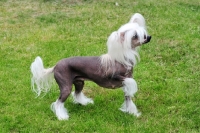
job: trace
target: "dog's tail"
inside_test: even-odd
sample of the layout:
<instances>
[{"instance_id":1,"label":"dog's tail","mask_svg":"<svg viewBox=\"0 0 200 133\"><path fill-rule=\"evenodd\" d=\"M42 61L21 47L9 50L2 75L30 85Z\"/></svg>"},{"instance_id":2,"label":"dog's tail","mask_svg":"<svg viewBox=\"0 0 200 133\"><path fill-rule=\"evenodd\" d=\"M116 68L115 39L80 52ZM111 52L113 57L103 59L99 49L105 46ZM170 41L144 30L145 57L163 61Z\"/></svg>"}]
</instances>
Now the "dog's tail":
<instances>
[{"instance_id":1,"label":"dog's tail","mask_svg":"<svg viewBox=\"0 0 200 133\"><path fill-rule=\"evenodd\" d=\"M43 63L42 59L38 56L39 57L36 57L35 61L32 63L30 68L31 68L32 75L31 82L31 87L32 89L37 95L38 96L43 92L47 93L50 89L51 86L53 82L53 73L54 67L45 69L43 65Z\"/></svg>"}]
</instances>

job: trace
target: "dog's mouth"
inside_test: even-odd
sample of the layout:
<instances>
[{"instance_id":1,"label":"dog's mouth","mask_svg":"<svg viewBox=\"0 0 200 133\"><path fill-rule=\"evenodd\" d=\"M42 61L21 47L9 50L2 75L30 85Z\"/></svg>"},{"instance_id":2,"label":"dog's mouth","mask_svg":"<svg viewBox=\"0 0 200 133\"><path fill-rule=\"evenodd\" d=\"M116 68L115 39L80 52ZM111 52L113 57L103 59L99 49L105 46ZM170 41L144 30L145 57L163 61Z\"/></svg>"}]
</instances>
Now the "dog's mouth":
<instances>
[{"instance_id":1,"label":"dog's mouth","mask_svg":"<svg viewBox=\"0 0 200 133\"><path fill-rule=\"evenodd\" d=\"M149 42L150 42L151 38L151 36L147 36L146 39L143 44L145 44Z\"/></svg>"}]
</instances>

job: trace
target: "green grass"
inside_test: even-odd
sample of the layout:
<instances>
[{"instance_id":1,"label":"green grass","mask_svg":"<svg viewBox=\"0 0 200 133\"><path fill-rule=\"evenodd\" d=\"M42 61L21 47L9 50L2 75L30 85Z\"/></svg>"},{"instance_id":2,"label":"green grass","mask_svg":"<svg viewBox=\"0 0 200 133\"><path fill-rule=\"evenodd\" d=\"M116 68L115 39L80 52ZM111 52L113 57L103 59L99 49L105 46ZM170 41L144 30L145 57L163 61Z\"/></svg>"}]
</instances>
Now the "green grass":
<instances>
[{"instance_id":1,"label":"green grass","mask_svg":"<svg viewBox=\"0 0 200 133\"><path fill-rule=\"evenodd\" d=\"M22 0L18 1L8 0L0 0L0 7L0 78L0 132L4 133L9 132L68 132L72 133L83 132L110 133L123 132L160 133L167 132L195 133L200 132L200 24L200 3L196 0L143 0L139 1L127 0L119 2L119 6L115 6L116 1L112 0L99 1L85 0ZM50 109L50 104L58 98L59 92L58 88L55 84L50 92L45 97L36 98L30 87L30 65L36 56L41 56L46 67L50 67L56 64L57 61L63 58L73 56L98 56L107 52L106 45L107 38L112 31L116 30L130 19L131 15L136 12L143 14L146 19L147 26L149 33L153 37L151 42L147 45L143 46L140 51L141 61L134 69L134 76L139 86L139 90L134 100L139 109L142 113L142 117L136 118L128 114L125 114L118 110L123 102L123 93L121 89L113 90L108 90L100 87L91 82L86 83L84 91L87 96L94 99L95 104L86 106L74 105L71 98L66 101L65 105L69 112L71 118L67 121L58 121L56 117Z\"/></svg>"}]
</instances>

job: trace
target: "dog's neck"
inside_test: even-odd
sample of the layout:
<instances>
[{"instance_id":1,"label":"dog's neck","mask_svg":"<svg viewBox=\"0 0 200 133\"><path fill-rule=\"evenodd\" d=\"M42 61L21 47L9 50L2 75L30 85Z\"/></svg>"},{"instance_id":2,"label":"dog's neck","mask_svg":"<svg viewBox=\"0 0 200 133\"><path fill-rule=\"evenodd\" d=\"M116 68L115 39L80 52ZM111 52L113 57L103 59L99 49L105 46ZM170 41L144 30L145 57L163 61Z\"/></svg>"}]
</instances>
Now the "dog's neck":
<instances>
[{"instance_id":1,"label":"dog's neck","mask_svg":"<svg viewBox=\"0 0 200 133\"><path fill-rule=\"evenodd\" d=\"M103 54L105 55L100 56L101 66L102 69L103 67L105 74L112 72L114 74L116 71L115 67L116 68L118 66L124 67L122 68L125 69L129 74L130 70L131 72L133 68L136 64L136 61L135 60L131 60L127 58L123 58L125 59L122 61L126 61L125 62L119 61L121 60L117 60L117 58L113 58L112 56L108 54ZM138 58L138 55L137 56Z\"/></svg>"}]
</instances>

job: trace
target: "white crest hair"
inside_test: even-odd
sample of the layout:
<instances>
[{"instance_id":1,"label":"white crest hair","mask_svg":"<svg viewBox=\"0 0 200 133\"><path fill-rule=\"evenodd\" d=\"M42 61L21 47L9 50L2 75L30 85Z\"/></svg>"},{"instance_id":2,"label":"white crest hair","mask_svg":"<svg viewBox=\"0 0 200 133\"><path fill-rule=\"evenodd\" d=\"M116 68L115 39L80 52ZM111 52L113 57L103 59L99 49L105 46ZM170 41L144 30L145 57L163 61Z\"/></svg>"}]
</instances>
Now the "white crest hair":
<instances>
[{"instance_id":1,"label":"white crest hair","mask_svg":"<svg viewBox=\"0 0 200 133\"><path fill-rule=\"evenodd\" d=\"M132 16L129 22L130 23L138 23L138 25L145 28L146 29L145 19L144 18L141 14L137 13L136 13L133 15Z\"/></svg>"},{"instance_id":2,"label":"white crest hair","mask_svg":"<svg viewBox=\"0 0 200 133\"><path fill-rule=\"evenodd\" d=\"M133 36L137 35L139 42L141 45L144 41L144 36L147 36L147 32L144 27L142 27L137 23L128 23L120 27L118 31L114 31L109 37L107 42L107 46L108 50L107 54L102 55L101 58L101 63L102 65L105 69L105 71L109 71L115 64L115 60L116 61L122 64L129 69L136 65L138 59L139 61L140 59L139 55L136 49L132 48L132 40Z\"/></svg>"}]
</instances>

